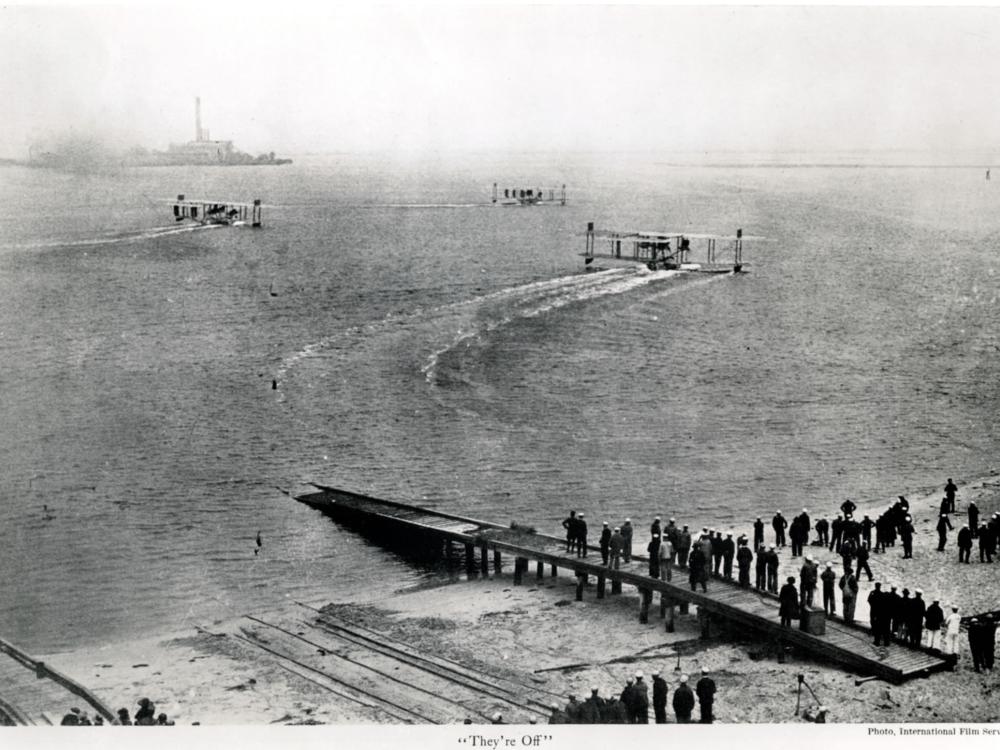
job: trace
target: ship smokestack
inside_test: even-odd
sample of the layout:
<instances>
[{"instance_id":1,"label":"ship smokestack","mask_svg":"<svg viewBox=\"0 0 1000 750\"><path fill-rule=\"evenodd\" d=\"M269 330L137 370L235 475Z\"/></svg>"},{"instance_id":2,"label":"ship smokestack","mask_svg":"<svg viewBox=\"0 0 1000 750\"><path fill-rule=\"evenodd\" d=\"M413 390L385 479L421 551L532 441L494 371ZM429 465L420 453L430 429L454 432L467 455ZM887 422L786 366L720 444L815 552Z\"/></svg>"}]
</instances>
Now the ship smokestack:
<instances>
[{"instance_id":1,"label":"ship smokestack","mask_svg":"<svg viewBox=\"0 0 1000 750\"><path fill-rule=\"evenodd\" d=\"M200 97L196 97L195 102L196 128L196 141L202 141L201 112L200 101Z\"/></svg>"}]
</instances>

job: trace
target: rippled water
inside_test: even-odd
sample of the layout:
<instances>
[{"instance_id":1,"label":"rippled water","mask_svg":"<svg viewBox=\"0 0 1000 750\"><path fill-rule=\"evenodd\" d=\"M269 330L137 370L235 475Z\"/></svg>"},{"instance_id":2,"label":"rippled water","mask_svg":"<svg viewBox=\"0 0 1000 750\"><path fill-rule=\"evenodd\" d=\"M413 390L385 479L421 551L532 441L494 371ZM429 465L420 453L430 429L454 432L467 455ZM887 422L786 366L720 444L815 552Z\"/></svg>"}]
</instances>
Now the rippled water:
<instances>
[{"instance_id":1,"label":"rippled water","mask_svg":"<svg viewBox=\"0 0 1000 750\"><path fill-rule=\"evenodd\" d=\"M597 520L669 514L697 523L738 524L778 508L831 508L845 497L876 499L986 472L996 451L1000 191L970 169L716 168L670 166L637 156L595 159L578 156L384 162L373 157L306 157L285 168L148 169L95 177L6 168L0 180L0 345L3 389L0 633L39 652L157 632L299 600L382 599L427 575L276 491L316 481L489 518L554 528L570 506ZM746 250L752 273L736 277L678 275L628 267L581 273L582 231L590 220L607 227L729 232L738 227L770 239ZM265 228L177 229L160 199L176 194L265 199ZM501 208L485 205L493 179L569 185L567 207ZM258 529L265 539L263 555L252 555Z\"/></svg>"}]
</instances>

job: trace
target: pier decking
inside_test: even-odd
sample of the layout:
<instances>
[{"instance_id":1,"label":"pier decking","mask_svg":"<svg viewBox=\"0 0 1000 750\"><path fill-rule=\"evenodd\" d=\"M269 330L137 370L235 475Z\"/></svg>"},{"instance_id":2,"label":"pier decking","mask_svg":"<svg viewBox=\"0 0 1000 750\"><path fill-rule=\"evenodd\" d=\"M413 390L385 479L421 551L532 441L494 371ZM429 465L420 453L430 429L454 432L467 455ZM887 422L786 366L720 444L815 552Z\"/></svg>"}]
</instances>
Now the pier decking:
<instances>
[{"instance_id":1,"label":"pier decking","mask_svg":"<svg viewBox=\"0 0 1000 750\"><path fill-rule=\"evenodd\" d=\"M109 723L116 719L115 714L92 693L81 685L36 659L7 641L0 639L0 716L5 717L6 722L19 725L48 725L59 724L63 716L74 707L79 707L89 715L99 714Z\"/></svg>"},{"instance_id":2,"label":"pier decking","mask_svg":"<svg viewBox=\"0 0 1000 750\"><path fill-rule=\"evenodd\" d=\"M577 574L577 600L581 600L589 577L596 577L596 597L604 598L608 581L613 595L621 592L623 583L636 587L640 594L640 621L647 622L654 592L660 592L660 614L668 631L673 631L675 605L684 614L692 603L713 619L754 631L768 640L797 647L807 653L838 664L864 677L876 677L897 683L953 667L956 657L933 650L897 644L887 648L874 647L869 627L826 617L824 633L816 634L800 629L780 626L778 597L752 588L744 589L731 579L711 578L707 593L690 591L686 568L673 565L673 582L649 577L647 558L635 555L618 570L602 566L598 547L588 546L589 557L583 558L566 554L566 539L398 502L379 499L316 484L318 491L294 498L367 534L390 534L392 540L406 539L409 547L418 545L447 552L454 543L464 546L466 566L470 574L489 574L491 553L494 573L501 573L504 553L514 558L514 584L521 584L531 561L535 561L537 578L544 577L546 564L554 576L561 567Z\"/></svg>"}]
</instances>

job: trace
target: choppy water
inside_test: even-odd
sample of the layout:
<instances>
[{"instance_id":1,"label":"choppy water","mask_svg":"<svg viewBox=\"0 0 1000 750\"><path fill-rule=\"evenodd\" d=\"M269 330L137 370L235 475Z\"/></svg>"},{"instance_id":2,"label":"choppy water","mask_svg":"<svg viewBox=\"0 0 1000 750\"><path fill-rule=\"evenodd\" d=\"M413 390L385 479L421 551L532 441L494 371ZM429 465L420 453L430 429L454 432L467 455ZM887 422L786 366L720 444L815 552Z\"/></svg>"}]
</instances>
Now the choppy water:
<instances>
[{"instance_id":1,"label":"choppy water","mask_svg":"<svg viewBox=\"0 0 1000 750\"><path fill-rule=\"evenodd\" d=\"M0 432L0 634L41 652L160 631L298 600L321 601L390 593L427 575L277 492L311 480L490 518L554 528L570 506L597 520L669 514L697 523L734 524L778 508L831 508L847 496L875 499L987 471L996 452L1000 191L977 169L711 168L672 165L638 156L595 159L578 156L384 162L372 157L308 157L282 168L148 169L98 177L7 168L0 175L0 343L3 428ZM588 220L607 227L729 232L738 227L771 239L747 250L751 274L693 277L627 268L581 273L582 230ZM265 228L177 229L160 199L178 194L265 199ZM493 179L569 185L570 205L524 209L484 206ZM252 555L257 529L264 533L264 554Z\"/></svg>"}]
</instances>

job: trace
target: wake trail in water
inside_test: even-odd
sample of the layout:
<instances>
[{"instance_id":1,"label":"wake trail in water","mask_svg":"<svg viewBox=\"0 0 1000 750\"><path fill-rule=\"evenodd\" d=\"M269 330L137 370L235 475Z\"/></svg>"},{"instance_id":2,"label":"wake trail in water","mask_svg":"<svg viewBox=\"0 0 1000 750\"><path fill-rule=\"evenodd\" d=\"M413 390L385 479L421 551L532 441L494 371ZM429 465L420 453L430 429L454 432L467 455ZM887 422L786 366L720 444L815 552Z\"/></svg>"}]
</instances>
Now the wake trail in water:
<instances>
[{"instance_id":1,"label":"wake trail in water","mask_svg":"<svg viewBox=\"0 0 1000 750\"><path fill-rule=\"evenodd\" d=\"M40 249L66 247L82 247L126 243L139 241L215 228L222 226L217 224L179 226L167 226L138 231L75 240L59 239L22 243L13 243L0 245L1 249Z\"/></svg>"}]
</instances>

